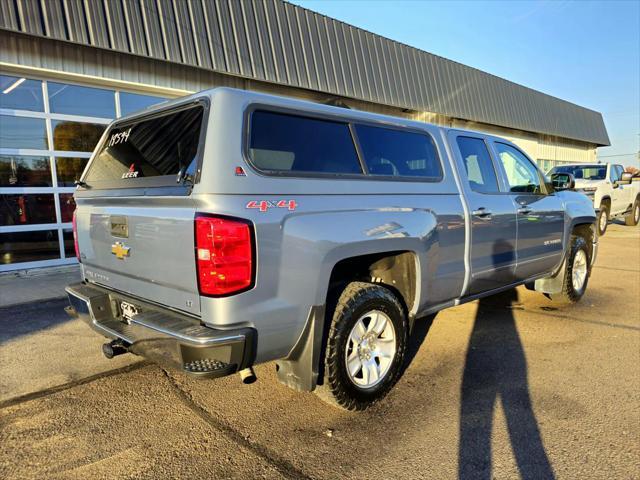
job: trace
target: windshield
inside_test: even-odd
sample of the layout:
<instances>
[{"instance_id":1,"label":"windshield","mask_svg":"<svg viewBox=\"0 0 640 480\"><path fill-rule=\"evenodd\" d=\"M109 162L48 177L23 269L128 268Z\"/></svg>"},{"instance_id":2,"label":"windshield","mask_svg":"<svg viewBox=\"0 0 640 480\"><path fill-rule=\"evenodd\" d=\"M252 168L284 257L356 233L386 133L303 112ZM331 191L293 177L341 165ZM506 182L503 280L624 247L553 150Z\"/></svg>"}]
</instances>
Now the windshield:
<instances>
[{"instance_id":1,"label":"windshield","mask_svg":"<svg viewBox=\"0 0 640 480\"><path fill-rule=\"evenodd\" d=\"M573 175L575 179L594 180L604 180L606 177L606 165L588 165L584 166L562 166L554 167L548 174L561 173L569 173Z\"/></svg>"},{"instance_id":2,"label":"windshield","mask_svg":"<svg viewBox=\"0 0 640 480\"><path fill-rule=\"evenodd\" d=\"M133 120L114 125L109 131L99 152L89 166L84 179L85 183L92 187L117 188L141 186L156 177L162 177L167 180L158 179L153 183L175 184L178 171L192 176L195 172L201 128L204 111L202 104L165 112L156 116Z\"/></svg>"}]
</instances>

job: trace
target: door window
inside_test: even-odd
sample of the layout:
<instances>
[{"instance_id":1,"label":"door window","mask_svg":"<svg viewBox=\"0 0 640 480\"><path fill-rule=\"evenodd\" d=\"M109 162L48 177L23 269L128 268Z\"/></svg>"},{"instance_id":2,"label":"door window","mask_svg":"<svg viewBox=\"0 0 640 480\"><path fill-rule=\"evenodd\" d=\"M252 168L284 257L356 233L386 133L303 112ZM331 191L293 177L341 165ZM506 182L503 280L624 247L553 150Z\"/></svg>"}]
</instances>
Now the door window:
<instances>
[{"instance_id":1,"label":"door window","mask_svg":"<svg viewBox=\"0 0 640 480\"><path fill-rule=\"evenodd\" d=\"M620 165L616 165L615 168L617 176L617 179L615 180L620 180L622 177L623 172L624 174L624 170L622 166Z\"/></svg>"},{"instance_id":2,"label":"door window","mask_svg":"<svg viewBox=\"0 0 640 480\"><path fill-rule=\"evenodd\" d=\"M615 165L611 165L610 168L610 172L609 174L611 183L613 183L617 181L618 179L618 173Z\"/></svg>"},{"instance_id":3,"label":"door window","mask_svg":"<svg viewBox=\"0 0 640 480\"><path fill-rule=\"evenodd\" d=\"M472 190L477 192L486 194L499 192L497 177L494 166L486 145L482 139L478 138L459 136L457 141L466 171L469 184Z\"/></svg>"},{"instance_id":4,"label":"door window","mask_svg":"<svg viewBox=\"0 0 640 480\"><path fill-rule=\"evenodd\" d=\"M508 145L500 143L495 144L500 159L505 171L511 192L540 194L543 193L538 169L527 157L518 150Z\"/></svg>"}]
</instances>

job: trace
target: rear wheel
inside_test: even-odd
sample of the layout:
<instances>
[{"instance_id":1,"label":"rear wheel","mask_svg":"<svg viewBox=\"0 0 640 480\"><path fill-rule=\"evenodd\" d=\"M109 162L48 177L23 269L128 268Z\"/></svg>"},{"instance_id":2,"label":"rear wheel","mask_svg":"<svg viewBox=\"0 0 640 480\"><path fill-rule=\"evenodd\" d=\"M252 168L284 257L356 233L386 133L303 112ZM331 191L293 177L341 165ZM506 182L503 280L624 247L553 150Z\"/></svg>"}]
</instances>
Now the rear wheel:
<instances>
[{"instance_id":1,"label":"rear wheel","mask_svg":"<svg viewBox=\"0 0 640 480\"><path fill-rule=\"evenodd\" d=\"M609 220L609 207L606 205L602 205L600 210L598 214L597 221L598 235L603 236L606 232Z\"/></svg>"},{"instance_id":2,"label":"rear wheel","mask_svg":"<svg viewBox=\"0 0 640 480\"><path fill-rule=\"evenodd\" d=\"M331 404L349 410L363 410L384 397L393 386L400 375L406 351L408 332L408 323L404 309L397 297L388 289L379 285L361 282L352 282L343 291L334 310L325 353L324 384L317 387L316 392L321 398Z\"/></svg>"},{"instance_id":3,"label":"rear wheel","mask_svg":"<svg viewBox=\"0 0 640 480\"><path fill-rule=\"evenodd\" d=\"M583 296L586 291L589 277L591 272L590 257L587 241L583 237L572 235L571 241L570 250L567 256L562 289L560 293L551 295L552 300L569 304L578 302Z\"/></svg>"},{"instance_id":4,"label":"rear wheel","mask_svg":"<svg viewBox=\"0 0 640 480\"><path fill-rule=\"evenodd\" d=\"M640 221L640 199L636 199L629 214L625 216L625 222L627 226L633 226L637 225Z\"/></svg>"}]
</instances>

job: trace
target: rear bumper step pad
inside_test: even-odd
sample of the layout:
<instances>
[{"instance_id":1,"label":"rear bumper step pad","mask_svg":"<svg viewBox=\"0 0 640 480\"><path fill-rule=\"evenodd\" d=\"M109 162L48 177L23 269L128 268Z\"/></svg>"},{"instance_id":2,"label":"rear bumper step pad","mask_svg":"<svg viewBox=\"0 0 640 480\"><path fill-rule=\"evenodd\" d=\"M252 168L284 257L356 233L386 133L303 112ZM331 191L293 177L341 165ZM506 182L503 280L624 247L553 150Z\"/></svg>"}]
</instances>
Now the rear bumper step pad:
<instances>
[{"instance_id":1,"label":"rear bumper step pad","mask_svg":"<svg viewBox=\"0 0 640 480\"><path fill-rule=\"evenodd\" d=\"M66 288L71 306L65 309L69 315L79 318L100 334L111 339L119 339L127 344L130 351L162 364L169 364L180 369L189 374L201 377L216 377L228 375L252 365L255 353L256 331L250 328L227 330L214 329L201 324L196 320L168 310L164 310L105 288L85 283L77 283ZM125 322L119 315L118 306L121 300L142 306L142 311Z\"/></svg>"}]
</instances>

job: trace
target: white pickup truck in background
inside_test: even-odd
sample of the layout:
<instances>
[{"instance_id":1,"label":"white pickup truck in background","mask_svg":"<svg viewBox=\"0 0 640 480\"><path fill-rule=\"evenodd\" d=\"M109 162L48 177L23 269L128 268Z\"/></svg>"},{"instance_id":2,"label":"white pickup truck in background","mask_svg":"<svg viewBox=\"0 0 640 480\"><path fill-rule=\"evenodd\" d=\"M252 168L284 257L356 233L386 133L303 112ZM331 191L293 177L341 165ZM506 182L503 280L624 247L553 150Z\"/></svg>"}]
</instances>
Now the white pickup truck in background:
<instances>
[{"instance_id":1,"label":"white pickup truck in background","mask_svg":"<svg viewBox=\"0 0 640 480\"><path fill-rule=\"evenodd\" d=\"M555 167L548 172L549 176L556 173L571 173L575 180L575 189L585 194L594 201L594 206L598 211L597 227L600 235L605 234L609 220L616 217L624 217L627 225L636 226L640 220L640 182L632 182L632 174L624 172L623 165L600 163L598 164L567 164Z\"/></svg>"}]
</instances>

